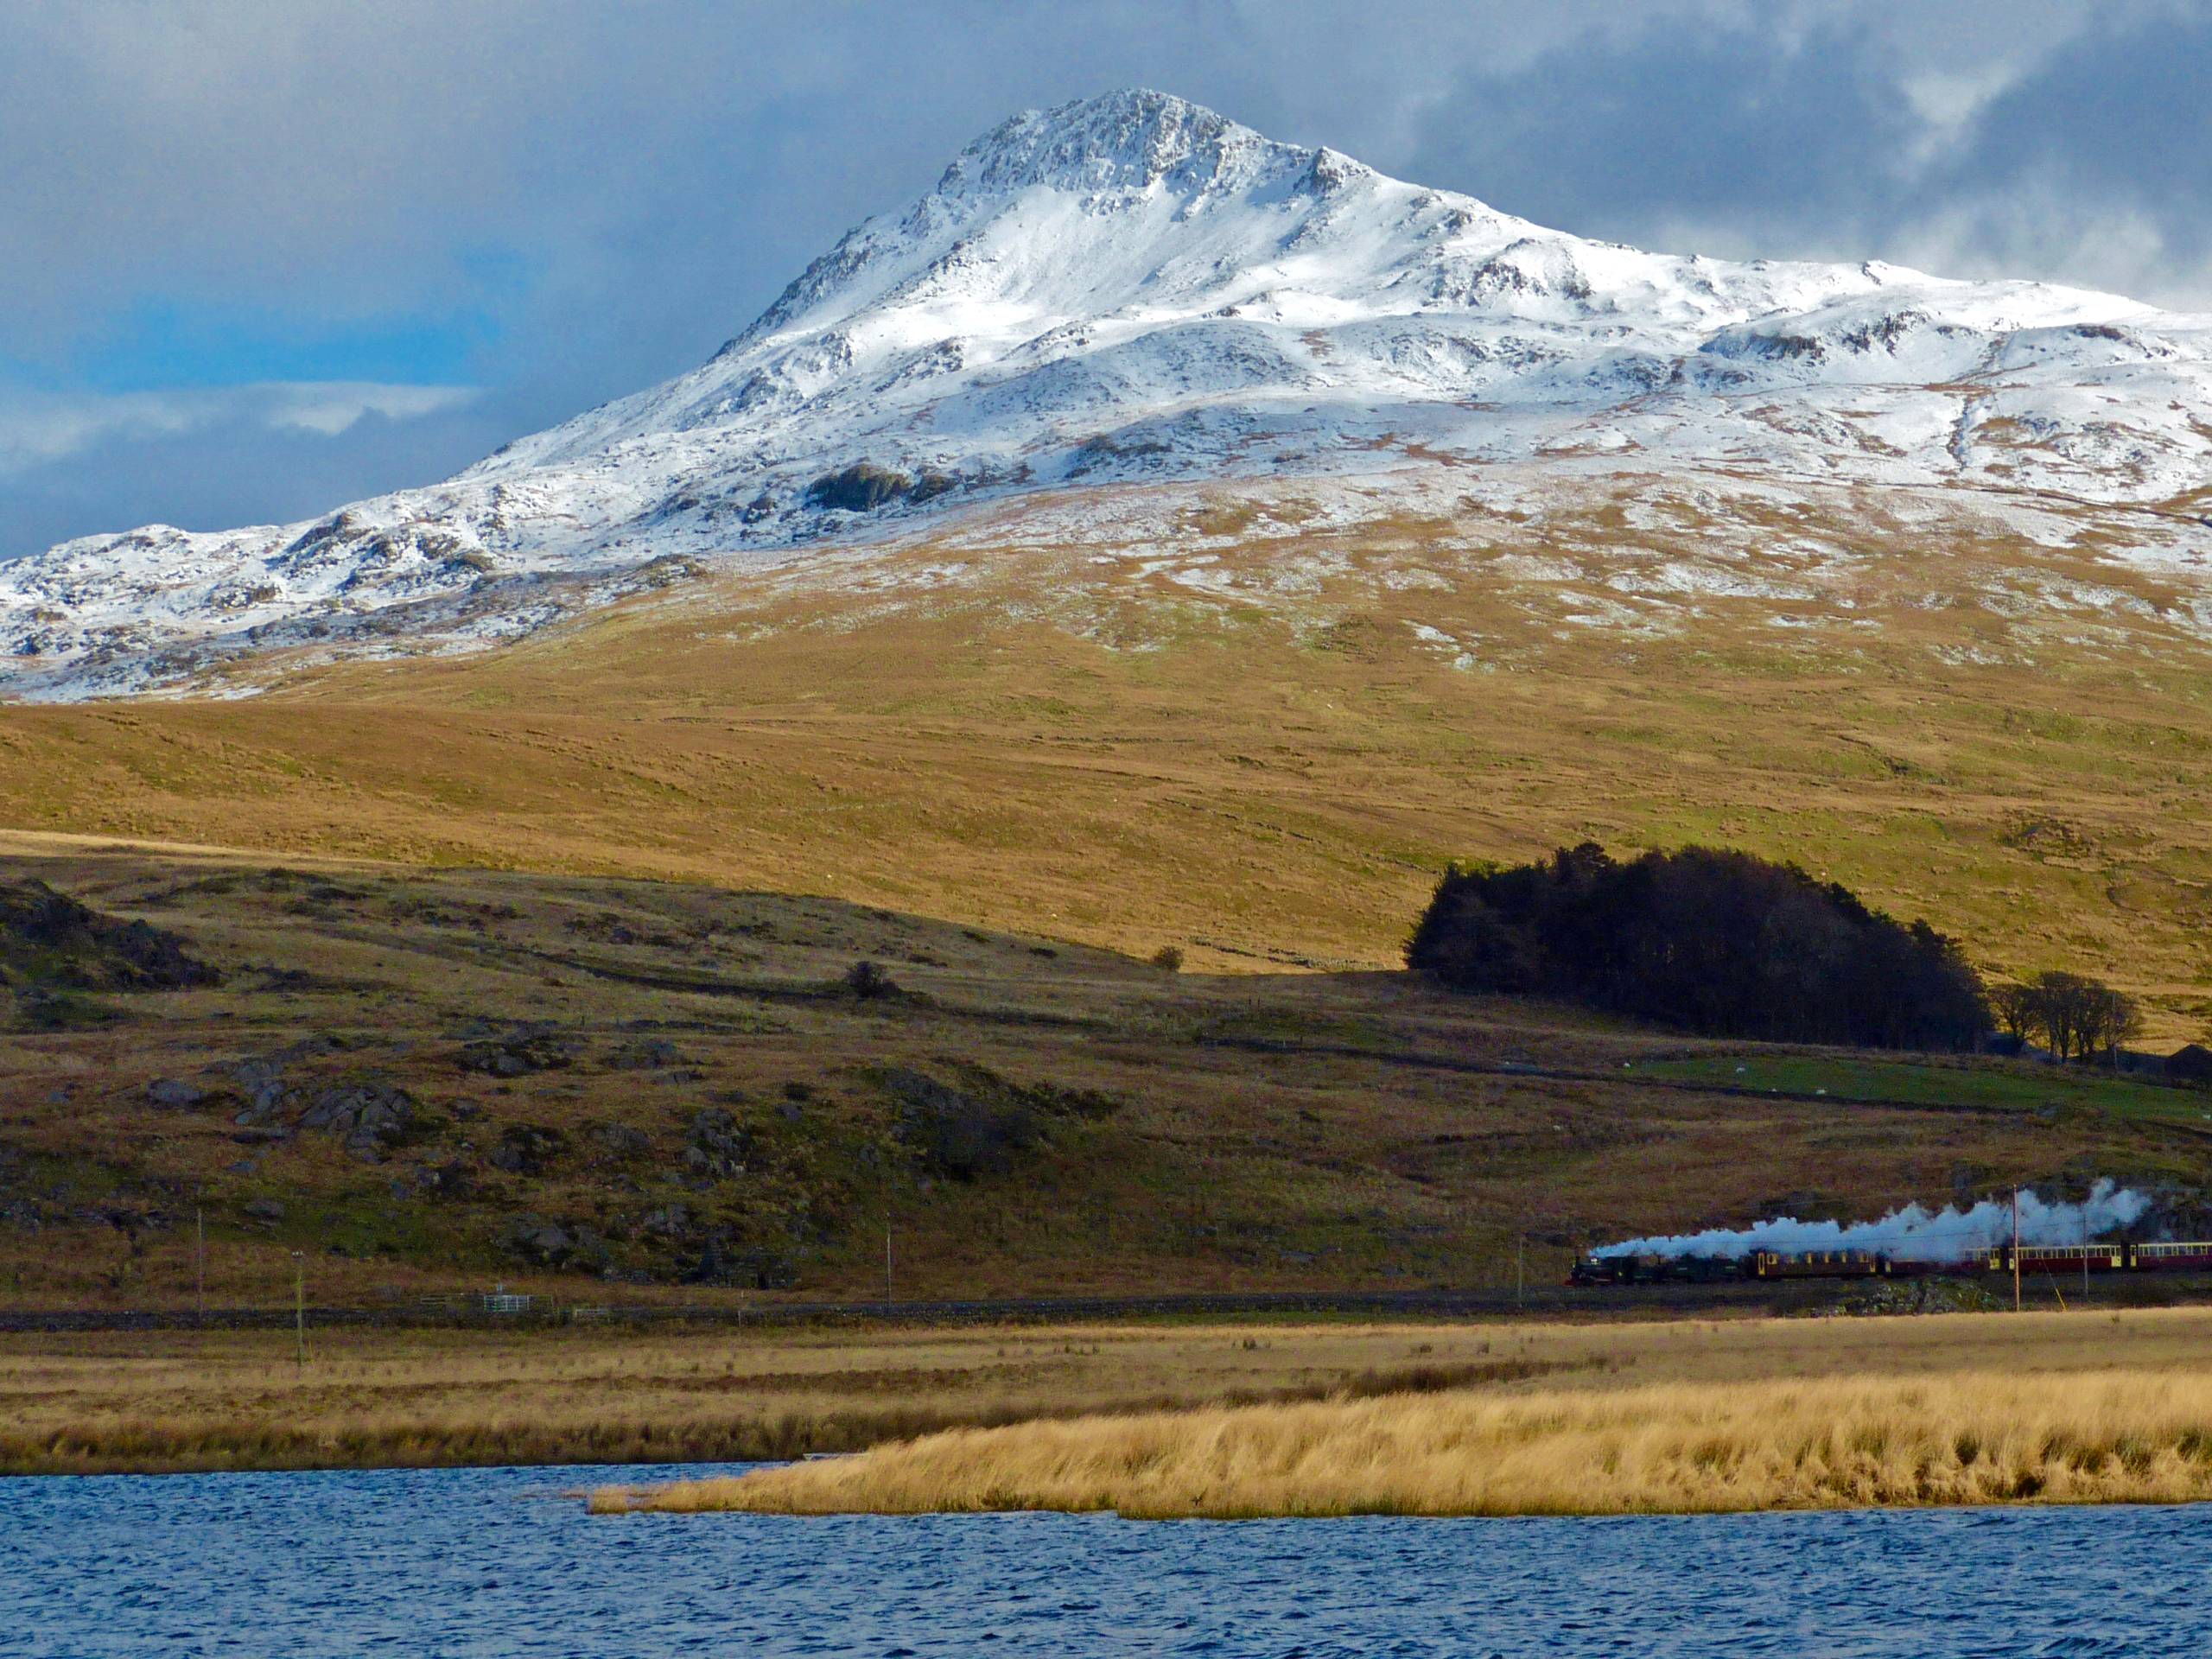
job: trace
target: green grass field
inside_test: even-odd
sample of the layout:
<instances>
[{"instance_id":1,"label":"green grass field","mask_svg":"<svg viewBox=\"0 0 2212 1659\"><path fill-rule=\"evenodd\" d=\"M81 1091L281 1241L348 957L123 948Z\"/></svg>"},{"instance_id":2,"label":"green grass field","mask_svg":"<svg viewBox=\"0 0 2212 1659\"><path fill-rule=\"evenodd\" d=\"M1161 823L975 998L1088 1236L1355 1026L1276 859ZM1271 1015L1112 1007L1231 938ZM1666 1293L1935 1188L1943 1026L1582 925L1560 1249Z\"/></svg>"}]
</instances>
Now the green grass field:
<instances>
[{"instance_id":1,"label":"green grass field","mask_svg":"<svg viewBox=\"0 0 2212 1659\"><path fill-rule=\"evenodd\" d=\"M2086 1112L2145 1121L2212 1122L2212 1096L2095 1073L2094 1069L1984 1061L1932 1064L1873 1059L1751 1054L1739 1058L1720 1055L1648 1063L1638 1068L1652 1076L1794 1093L1822 1093L1840 1100L1881 1101L1994 1108L2026 1112Z\"/></svg>"}]
</instances>

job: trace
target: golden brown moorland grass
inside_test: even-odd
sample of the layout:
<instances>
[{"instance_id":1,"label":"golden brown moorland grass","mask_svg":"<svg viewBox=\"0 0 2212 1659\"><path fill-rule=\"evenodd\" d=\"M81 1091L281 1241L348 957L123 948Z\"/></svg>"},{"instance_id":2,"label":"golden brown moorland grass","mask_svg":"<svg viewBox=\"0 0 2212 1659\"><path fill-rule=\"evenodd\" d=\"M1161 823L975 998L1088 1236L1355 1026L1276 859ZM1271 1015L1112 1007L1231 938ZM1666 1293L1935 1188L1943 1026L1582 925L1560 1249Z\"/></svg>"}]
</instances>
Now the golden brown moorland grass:
<instances>
[{"instance_id":1,"label":"golden brown moorland grass","mask_svg":"<svg viewBox=\"0 0 2212 1659\"><path fill-rule=\"evenodd\" d=\"M1601 1298L1576 1322L1167 1322L934 1329L785 1330L310 1330L308 1363L296 1367L288 1332L0 1336L0 1471L41 1472L780 1458L861 1448L947 1428L1238 1403L1283 1405L1472 1388L1480 1401L1504 1402L1556 1390L1589 1400L1658 1387L1713 1389L1754 1383L1770 1397L1876 1376L1937 1384L1968 1373L2059 1380L2119 1369L2158 1376L2197 1376L2212 1331L2212 1309L1897 1319L1649 1320Z\"/></svg>"},{"instance_id":2,"label":"golden brown moorland grass","mask_svg":"<svg viewBox=\"0 0 2212 1659\"><path fill-rule=\"evenodd\" d=\"M1104 1509L1147 1516L1654 1512L2011 1502L2167 1502L2212 1497L2212 1384L2201 1366L2212 1309L2126 1313L1959 1314L1904 1319L1690 1321L1637 1325L1503 1327L1497 1334L1505 1350L1541 1361L1599 1360L1599 1363L1381 1396L1354 1389L1324 1400L1117 1414L941 1433L843 1459L649 1489L605 1488L593 1498L598 1509L808 1512Z\"/></svg>"},{"instance_id":3,"label":"golden brown moorland grass","mask_svg":"<svg viewBox=\"0 0 2212 1659\"><path fill-rule=\"evenodd\" d=\"M1879 1376L1786 1383L1675 1384L1605 1390L1545 1387L1500 1398L1469 1392L1110 1416L944 1433L849 1457L632 1492L614 1487L593 1494L597 1510L905 1513L1022 1510L1113 1510L1131 1516L1233 1518L1263 1516L1613 1514L2012 1503L2182 1503L2212 1497L2212 1379L2116 1368L2056 1377L1978 1371L1932 1379Z\"/></svg>"},{"instance_id":4,"label":"golden brown moorland grass","mask_svg":"<svg viewBox=\"0 0 2212 1659\"><path fill-rule=\"evenodd\" d=\"M290 1336L279 1332L0 1338L0 1473L115 1472L294 1467L758 1459L854 1449L952 1426L1016 1422L1059 1414L1233 1401L1281 1401L1598 1369L1605 1356L1569 1343L1540 1355L1513 1334L1347 1324L1330 1326L1027 1326L948 1331L899 1329L763 1333L694 1329L620 1336L603 1330L313 1332L308 1363L294 1363Z\"/></svg>"},{"instance_id":5,"label":"golden brown moorland grass","mask_svg":"<svg viewBox=\"0 0 2212 1659\"><path fill-rule=\"evenodd\" d=\"M1643 601L1620 626L1588 626L1620 570L1712 563L1696 522L1625 535L1616 513L1566 527L1422 523L1221 548L1204 593L1130 565L1016 540L983 557L931 543L852 557L838 581L726 574L620 606L493 654L312 669L248 700L0 709L0 815L12 826L442 863L684 877L732 887L806 892L1102 944L1141 957L1174 942L1195 968L1387 965L1438 866L1449 856L1523 856L1586 836L1632 846L1705 839L1794 859L1964 938L1979 961L2007 972L2063 964L2108 974L2148 998L2157 1039L2192 1037L2212 1010L2200 940L2212 889L2212 674L2174 580L2099 556L1954 525L1939 536L1870 510L1815 527L1850 556L1800 571L1789 553L1808 525L1777 515L1776 545L1690 601ZM1732 594L1737 576L1820 586L1821 602Z\"/></svg>"}]
</instances>

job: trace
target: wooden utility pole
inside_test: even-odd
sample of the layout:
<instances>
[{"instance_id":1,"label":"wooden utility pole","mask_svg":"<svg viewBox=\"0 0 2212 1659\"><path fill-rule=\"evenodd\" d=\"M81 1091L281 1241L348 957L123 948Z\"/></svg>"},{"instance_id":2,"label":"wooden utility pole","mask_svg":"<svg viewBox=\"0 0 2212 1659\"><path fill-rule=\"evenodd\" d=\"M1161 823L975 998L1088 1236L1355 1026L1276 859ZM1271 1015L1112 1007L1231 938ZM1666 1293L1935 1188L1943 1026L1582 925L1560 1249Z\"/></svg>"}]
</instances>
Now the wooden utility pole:
<instances>
[{"instance_id":1,"label":"wooden utility pole","mask_svg":"<svg viewBox=\"0 0 2212 1659\"><path fill-rule=\"evenodd\" d=\"M206 1308L205 1297L205 1243L204 1207L196 1206L195 1212L196 1235L196 1308L203 1317Z\"/></svg>"},{"instance_id":2,"label":"wooden utility pole","mask_svg":"<svg viewBox=\"0 0 2212 1659\"><path fill-rule=\"evenodd\" d=\"M1525 1235L1516 1235L1516 1307L1525 1307Z\"/></svg>"},{"instance_id":3,"label":"wooden utility pole","mask_svg":"<svg viewBox=\"0 0 2212 1659\"><path fill-rule=\"evenodd\" d=\"M2016 1313L2022 1311L2019 1217L2019 1190L2015 1186L2012 1195L2012 1261Z\"/></svg>"},{"instance_id":4,"label":"wooden utility pole","mask_svg":"<svg viewBox=\"0 0 2212 1659\"><path fill-rule=\"evenodd\" d=\"M296 1250L290 1253L296 1264L296 1365L303 1369L305 1357L304 1334L304 1254Z\"/></svg>"},{"instance_id":5,"label":"wooden utility pole","mask_svg":"<svg viewBox=\"0 0 2212 1659\"><path fill-rule=\"evenodd\" d=\"M886 1308L887 1313L893 1301L893 1240L891 1223L887 1215L885 1243L885 1258Z\"/></svg>"}]
</instances>

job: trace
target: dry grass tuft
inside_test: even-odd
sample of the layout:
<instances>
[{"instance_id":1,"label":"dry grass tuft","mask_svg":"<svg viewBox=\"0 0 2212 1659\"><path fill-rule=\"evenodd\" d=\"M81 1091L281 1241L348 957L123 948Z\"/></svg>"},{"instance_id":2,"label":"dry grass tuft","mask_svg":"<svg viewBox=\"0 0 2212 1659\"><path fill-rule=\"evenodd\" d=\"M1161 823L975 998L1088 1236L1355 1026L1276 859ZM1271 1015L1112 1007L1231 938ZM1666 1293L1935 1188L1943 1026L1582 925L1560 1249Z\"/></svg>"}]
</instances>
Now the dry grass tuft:
<instances>
[{"instance_id":1,"label":"dry grass tuft","mask_svg":"<svg viewBox=\"0 0 2212 1659\"><path fill-rule=\"evenodd\" d=\"M2113 1369L2060 1378L1983 1370L1941 1378L1883 1376L1771 1384L1676 1384L1602 1390L1553 1389L1503 1397L1471 1392L1072 1420L943 1433L860 1455L645 1491L608 1488L592 1495L594 1510L917 1513L1024 1510L1106 1510L1152 1518L1281 1516L1677 1513L1897 1505L2198 1501L2212 1496L2212 1379Z\"/></svg>"}]
</instances>

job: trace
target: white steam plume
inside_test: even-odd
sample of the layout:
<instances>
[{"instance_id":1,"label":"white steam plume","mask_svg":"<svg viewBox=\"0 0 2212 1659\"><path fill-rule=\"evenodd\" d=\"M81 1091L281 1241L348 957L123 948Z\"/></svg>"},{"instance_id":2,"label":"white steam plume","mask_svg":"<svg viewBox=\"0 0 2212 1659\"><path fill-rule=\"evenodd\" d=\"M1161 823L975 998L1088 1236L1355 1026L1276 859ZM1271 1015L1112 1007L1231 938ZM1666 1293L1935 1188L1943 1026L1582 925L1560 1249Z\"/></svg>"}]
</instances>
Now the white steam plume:
<instances>
[{"instance_id":1,"label":"white steam plume","mask_svg":"<svg viewBox=\"0 0 2212 1659\"><path fill-rule=\"evenodd\" d=\"M1600 1247L1594 1255L1655 1255L1666 1257L1736 1257L1760 1249L1783 1253L1848 1249L1885 1253L1897 1260L1948 1262L2012 1240L2013 1216L2010 1201L1987 1200L1963 1211L1952 1205L1936 1212L1913 1203L1876 1221L1851 1224L1776 1217L1739 1230L1717 1229L1690 1235L1634 1239ZM2133 1224L2152 1207L2150 1197L2101 1179L2083 1203L2045 1203L2024 1189L2019 1197L2019 1236L2024 1244L2050 1245L2082 1243Z\"/></svg>"}]
</instances>

